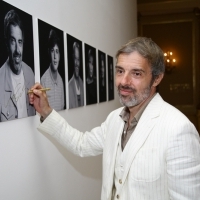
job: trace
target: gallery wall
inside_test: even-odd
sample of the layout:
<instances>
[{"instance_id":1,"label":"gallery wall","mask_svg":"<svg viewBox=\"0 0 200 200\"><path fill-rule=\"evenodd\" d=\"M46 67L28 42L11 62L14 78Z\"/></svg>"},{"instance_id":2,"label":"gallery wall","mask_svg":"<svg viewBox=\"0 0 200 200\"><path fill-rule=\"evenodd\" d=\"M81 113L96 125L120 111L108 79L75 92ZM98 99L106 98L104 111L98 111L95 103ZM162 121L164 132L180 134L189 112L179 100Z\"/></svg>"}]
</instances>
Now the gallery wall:
<instances>
[{"instance_id":1,"label":"gallery wall","mask_svg":"<svg viewBox=\"0 0 200 200\"><path fill-rule=\"evenodd\" d=\"M90 158L79 158L73 155L64 148L48 135L39 133L36 128L39 123L39 115L0 123L0 161L1 165L0 170L0 199L13 200L31 200L80 199L88 199L86 200L100 199L101 183L101 156ZM66 34L70 34L85 43L90 45L103 52L115 58L116 50L129 40L137 35L137 29L136 0L125 0L121 1L117 0L98 0L94 1L90 0L81 1L75 0L61 0L57 1L37 0L33 1L21 0L7 0L6 2L32 15L33 19L34 59L34 65L35 81L40 81L40 63L38 37L38 19L50 24L61 30ZM105 119L109 112L120 106L115 90L114 100L94 104L72 109L67 109L59 112L71 125L79 129L83 132L101 124ZM67 46L64 44L65 60L65 77L68 77L67 70L68 66L67 57ZM66 98L67 100L68 89L66 86ZM64 43L66 44L66 37L64 37Z\"/></svg>"}]
</instances>

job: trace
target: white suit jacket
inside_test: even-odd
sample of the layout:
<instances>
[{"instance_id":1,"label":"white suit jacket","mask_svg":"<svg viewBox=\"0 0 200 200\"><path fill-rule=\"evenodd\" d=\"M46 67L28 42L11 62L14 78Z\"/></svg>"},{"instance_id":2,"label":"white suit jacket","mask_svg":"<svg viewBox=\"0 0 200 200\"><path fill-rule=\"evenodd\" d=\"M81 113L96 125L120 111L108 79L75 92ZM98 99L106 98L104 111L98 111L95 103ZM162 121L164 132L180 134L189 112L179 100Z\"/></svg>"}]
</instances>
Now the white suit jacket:
<instances>
[{"instance_id":1,"label":"white suit jacket","mask_svg":"<svg viewBox=\"0 0 200 200\"><path fill-rule=\"evenodd\" d=\"M164 101L159 94L156 94L146 108L141 117L133 134L129 140L131 144L131 148L123 173L121 188L126 187L127 192L123 200L167 200L171 199L182 200L200 200L200 140L199 135L192 123L178 110ZM104 123L88 132L83 133L73 128L57 113L54 110L38 128L42 132L46 132L50 134L54 137L68 149L79 156L94 156L103 153L103 174L101 200L112 200L112 192L114 172L115 162L118 142L121 138L124 122L119 116L120 113L123 108L119 108L109 114Z\"/></svg>"}]
</instances>

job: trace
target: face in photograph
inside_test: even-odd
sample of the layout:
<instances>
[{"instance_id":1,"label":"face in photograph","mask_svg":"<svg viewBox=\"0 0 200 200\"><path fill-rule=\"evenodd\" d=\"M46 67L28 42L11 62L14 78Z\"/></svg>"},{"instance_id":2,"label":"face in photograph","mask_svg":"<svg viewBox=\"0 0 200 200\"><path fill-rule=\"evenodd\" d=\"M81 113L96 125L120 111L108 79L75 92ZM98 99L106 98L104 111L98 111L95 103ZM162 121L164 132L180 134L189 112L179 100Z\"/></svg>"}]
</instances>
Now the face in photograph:
<instances>
[{"instance_id":1,"label":"face in photograph","mask_svg":"<svg viewBox=\"0 0 200 200\"><path fill-rule=\"evenodd\" d=\"M104 79L105 67L104 69L105 65L104 67L104 61L102 57L101 64L101 78Z\"/></svg>"},{"instance_id":2,"label":"face in photograph","mask_svg":"<svg viewBox=\"0 0 200 200\"><path fill-rule=\"evenodd\" d=\"M7 45L9 57L10 66L12 71L16 74L19 74L21 71L21 66L22 68L21 62L22 64L23 46L23 36L22 31L18 25L14 26L15 25L10 25L8 33Z\"/></svg>"},{"instance_id":3,"label":"face in photograph","mask_svg":"<svg viewBox=\"0 0 200 200\"><path fill-rule=\"evenodd\" d=\"M79 49L76 45L74 48L74 57L73 55L74 61L74 72L75 78L78 78L79 77L80 65L80 54Z\"/></svg>"},{"instance_id":4,"label":"face in photograph","mask_svg":"<svg viewBox=\"0 0 200 200\"><path fill-rule=\"evenodd\" d=\"M57 44L55 44L53 48L50 49L50 56L51 62L50 64L52 71L57 71L58 69L60 58L60 53L59 48Z\"/></svg>"},{"instance_id":5,"label":"face in photograph","mask_svg":"<svg viewBox=\"0 0 200 200\"><path fill-rule=\"evenodd\" d=\"M112 82L113 78L113 67L111 62L110 64L110 79Z\"/></svg>"},{"instance_id":6,"label":"face in photograph","mask_svg":"<svg viewBox=\"0 0 200 200\"><path fill-rule=\"evenodd\" d=\"M93 66L90 62L89 64L89 78L92 79L93 77Z\"/></svg>"},{"instance_id":7,"label":"face in photograph","mask_svg":"<svg viewBox=\"0 0 200 200\"><path fill-rule=\"evenodd\" d=\"M94 68L93 63L93 58L91 55L89 58L88 68L89 66L89 78L92 79L93 77L93 73L94 69L92 68Z\"/></svg>"}]
</instances>

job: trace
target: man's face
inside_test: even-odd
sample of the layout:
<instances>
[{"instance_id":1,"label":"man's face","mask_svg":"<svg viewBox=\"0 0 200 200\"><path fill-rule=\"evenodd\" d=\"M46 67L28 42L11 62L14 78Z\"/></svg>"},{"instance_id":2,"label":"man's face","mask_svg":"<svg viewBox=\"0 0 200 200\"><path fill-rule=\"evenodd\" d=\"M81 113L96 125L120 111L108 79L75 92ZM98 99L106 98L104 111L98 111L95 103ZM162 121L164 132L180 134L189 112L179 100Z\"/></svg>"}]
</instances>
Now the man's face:
<instances>
[{"instance_id":1,"label":"man's face","mask_svg":"<svg viewBox=\"0 0 200 200\"><path fill-rule=\"evenodd\" d=\"M51 65L51 69L54 71L57 71L59 64L60 58L60 54L58 45L56 44L54 47L49 50L50 52Z\"/></svg>"},{"instance_id":2,"label":"man's face","mask_svg":"<svg viewBox=\"0 0 200 200\"><path fill-rule=\"evenodd\" d=\"M110 80L114 79L113 78L113 67L111 62L110 64Z\"/></svg>"},{"instance_id":3,"label":"man's face","mask_svg":"<svg viewBox=\"0 0 200 200\"><path fill-rule=\"evenodd\" d=\"M88 63L89 67L89 75L91 79L93 76L93 59L92 55L89 59L89 65Z\"/></svg>"},{"instance_id":4,"label":"man's face","mask_svg":"<svg viewBox=\"0 0 200 200\"><path fill-rule=\"evenodd\" d=\"M132 107L138 105L142 103L149 97L152 90L151 83L152 79L152 75L150 66L147 60L140 55L140 54L136 52L132 52L131 54L123 54L119 55L116 67L116 87L117 87L120 100L121 104L128 107Z\"/></svg>"},{"instance_id":5,"label":"man's face","mask_svg":"<svg viewBox=\"0 0 200 200\"><path fill-rule=\"evenodd\" d=\"M8 47L9 58L10 66L12 70L15 74L19 74L21 72L22 64L23 45L23 39L22 32L19 26L10 25L9 29L10 29L8 38L7 49Z\"/></svg>"},{"instance_id":6,"label":"man's face","mask_svg":"<svg viewBox=\"0 0 200 200\"><path fill-rule=\"evenodd\" d=\"M74 53L74 74L77 79L79 77L80 63L80 56L79 49L77 48L75 48Z\"/></svg>"},{"instance_id":7,"label":"man's face","mask_svg":"<svg viewBox=\"0 0 200 200\"><path fill-rule=\"evenodd\" d=\"M101 60L101 77L104 78L104 60Z\"/></svg>"},{"instance_id":8,"label":"man's face","mask_svg":"<svg viewBox=\"0 0 200 200\"><path fill-rule=\"evenodd\" d=\"M93 66L90 62L89 64L89 77L92 78L93 76Z\"/></svg>"}]
</instances>

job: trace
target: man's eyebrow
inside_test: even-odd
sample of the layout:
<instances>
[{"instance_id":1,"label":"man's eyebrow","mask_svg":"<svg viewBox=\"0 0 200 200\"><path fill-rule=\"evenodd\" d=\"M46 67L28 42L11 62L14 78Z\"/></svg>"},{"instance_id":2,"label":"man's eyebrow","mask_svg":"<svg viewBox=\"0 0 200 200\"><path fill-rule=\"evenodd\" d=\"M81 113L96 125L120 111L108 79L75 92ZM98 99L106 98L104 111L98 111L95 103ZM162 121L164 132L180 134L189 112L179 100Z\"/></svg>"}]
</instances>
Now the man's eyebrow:
<instances>
[{"instance_id":1,"label":"man's eyebrow","mask_svg":"<svg viewBox=\"0 0 200 200\"><path fill-rule=\"evenodd\" d=\"M124 69L120 66L116 65L115 68L116 70L117 68Z\"/></svg>"},{"instance_id":2,"label":"man's eyebrow","mask_svg":"<svg viewBox=\"0 0 200 200\"><path fill-rule=\"evenodd\" d=\"M142 69L138 68L134 68L130 70L136 72L141 72L145 73L146 72ZM116 64L115 69L125 69L123 67L117 65Z\"/></svg>"},{"instance_id":3,"label":"man's eyebrow","mask_svg":"<svg viewBox=\"0 0 200 200\"><path fill-rule=\"evenodd\" d=\"M11 35L10 36L9 38L15 39L15 37Z\"/></svg>"},{"instance_id":4,"label":"man's eyebrow","mask_svg":"<svg viewBox=\"0 0 200 200\"><path fill-rule=\"evenodd\" d=\"M141 72L146 72L142 69L135 68L135 69L130 70L132 71Z\"/></svg>"}]
</instances>

